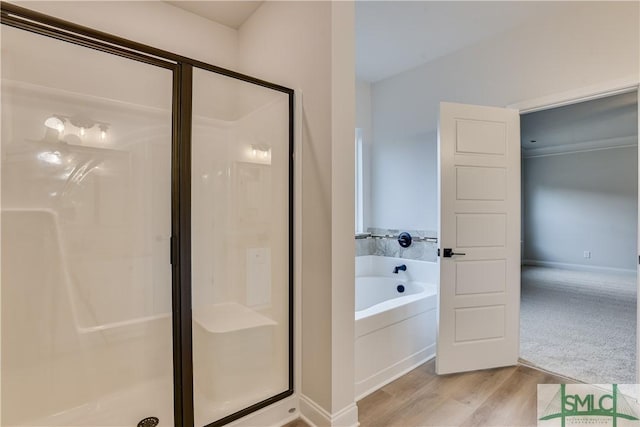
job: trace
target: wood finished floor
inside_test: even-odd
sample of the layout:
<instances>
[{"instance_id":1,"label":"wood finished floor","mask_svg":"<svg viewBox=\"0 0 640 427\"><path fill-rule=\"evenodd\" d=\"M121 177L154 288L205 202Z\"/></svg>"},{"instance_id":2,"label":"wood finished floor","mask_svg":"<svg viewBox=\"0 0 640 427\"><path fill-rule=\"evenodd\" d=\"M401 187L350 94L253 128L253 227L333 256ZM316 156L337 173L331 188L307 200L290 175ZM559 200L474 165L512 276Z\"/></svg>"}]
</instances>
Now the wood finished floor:
<instances>
[{"instance_id":1,"label":"wood finished floor","mask_svg":"<svg viewBox=\"0 0 640 427\"><path fill-rule=\"evenodd\" d=\"M507 426L536 426L537 384L552 383L568 383L572 381L551 374L524 366L511 367L440 376L435 374L435 363L433 360L422 365L366 397L358 402L360 427L396 427L457 426L472 427ZM284 427L309 427L303 421L297 420Z\"/></svg>"}]
</instances>

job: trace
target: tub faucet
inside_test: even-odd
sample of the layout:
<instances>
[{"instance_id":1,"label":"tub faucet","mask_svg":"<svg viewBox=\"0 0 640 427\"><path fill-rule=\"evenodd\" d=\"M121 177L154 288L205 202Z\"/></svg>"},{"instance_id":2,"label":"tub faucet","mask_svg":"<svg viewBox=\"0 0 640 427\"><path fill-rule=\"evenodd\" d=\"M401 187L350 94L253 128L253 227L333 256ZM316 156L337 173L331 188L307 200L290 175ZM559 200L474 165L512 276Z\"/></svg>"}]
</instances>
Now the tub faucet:
<instances>
[{"instance_id":1,"label":"tub faucet","mask_svg":"<svg viewBox=\"0 0 640 427\"><path fill-rule=\"evenodd\" d=\"M399 271L406 271L407 269L406 265L402 264L394 267L393 272L394 274L398 274Z\"/></svg>"}]
</instances>

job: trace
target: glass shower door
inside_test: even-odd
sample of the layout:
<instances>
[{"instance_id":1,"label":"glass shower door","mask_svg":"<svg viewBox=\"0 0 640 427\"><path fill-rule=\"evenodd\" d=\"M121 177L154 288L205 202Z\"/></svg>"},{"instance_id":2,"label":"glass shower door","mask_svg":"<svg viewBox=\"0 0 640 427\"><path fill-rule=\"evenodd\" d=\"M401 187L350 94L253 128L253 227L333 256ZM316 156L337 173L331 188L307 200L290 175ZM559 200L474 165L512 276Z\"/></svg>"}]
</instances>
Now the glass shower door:
<instances>
[{"instance_id":1,"label":"glass shower door","mask_svg":"<svg viewBox=\"0 0 640 427\"><path fill-rule=\"evenodd\" d=\"M248 408L258 406L266 400L290 392L290 293L289 164L289 96L285 93L196 68L193 72L192 171L192 254L193 354L195 426L219 425L240 415Z\"/></svg>"},{"instance_id":2,"label":"glass shower door","mask_svg":"<svg viewBox=\"0 0 640 427\"><path fill-rule=\"evenodd\" d=\"M173 407L170 238L171 232L171 204L172 70L133 60L2 25L1 241L2 245L2 426L134 426L147 417L148 425L173 426Z\"/></svg>"}]
</instances>

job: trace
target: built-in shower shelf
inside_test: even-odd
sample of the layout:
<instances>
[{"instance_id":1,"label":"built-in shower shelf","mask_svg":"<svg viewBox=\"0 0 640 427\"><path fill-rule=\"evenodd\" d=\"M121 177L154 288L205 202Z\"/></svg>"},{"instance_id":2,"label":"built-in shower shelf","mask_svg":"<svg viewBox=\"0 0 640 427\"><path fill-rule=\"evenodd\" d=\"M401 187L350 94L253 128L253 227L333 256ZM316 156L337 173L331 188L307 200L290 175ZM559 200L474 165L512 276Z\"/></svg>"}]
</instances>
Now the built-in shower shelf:
<instances>
[{"instance_id":1,"label":"built-in shower shelf","mask_svg":"<svg viewBox=\"0 0 640 427\"><path fill-rule=\"evenodd\" d=\"M235 303L222 303L195 307L193 310L193 320L203 328L209 332L219 334L260 327L278 325L275 321L245 306Z\"/></svg>"}]
</instances>

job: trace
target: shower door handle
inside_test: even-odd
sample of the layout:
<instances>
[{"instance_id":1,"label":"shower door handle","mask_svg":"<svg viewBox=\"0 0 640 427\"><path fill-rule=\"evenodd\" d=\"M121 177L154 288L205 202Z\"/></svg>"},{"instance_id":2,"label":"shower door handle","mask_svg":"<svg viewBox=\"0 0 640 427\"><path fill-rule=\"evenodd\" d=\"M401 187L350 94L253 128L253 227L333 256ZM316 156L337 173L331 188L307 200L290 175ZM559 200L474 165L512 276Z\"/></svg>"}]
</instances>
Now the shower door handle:
<instances>
[{"instance_id":1,"label":"shower door handle","mask_svg":"<svg viewBox=\"0 0 640 427\"><path fill-rule=\"evenodd\" d=\"M466 255L466 253L460 253L452 252L454 251L450 248L444 248L443 251L443 257L447 258L451 258L451 257L456 255L461 256Z\"/></svg>"}]
</instances>

